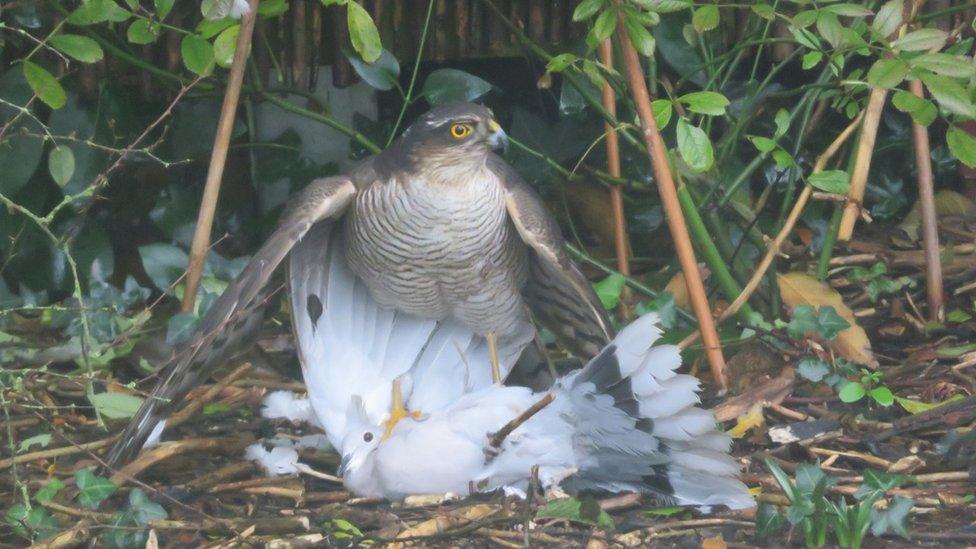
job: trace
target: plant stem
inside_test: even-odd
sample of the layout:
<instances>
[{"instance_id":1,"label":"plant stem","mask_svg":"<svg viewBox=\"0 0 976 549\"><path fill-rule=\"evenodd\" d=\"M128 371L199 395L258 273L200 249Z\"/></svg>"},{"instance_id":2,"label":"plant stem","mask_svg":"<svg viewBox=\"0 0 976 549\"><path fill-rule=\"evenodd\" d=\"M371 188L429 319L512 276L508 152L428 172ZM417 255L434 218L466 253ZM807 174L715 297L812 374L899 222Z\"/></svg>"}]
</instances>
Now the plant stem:
<instances>
[{"instance_id":1,"label":"plant stem","mask_svg":"<svg viewBox=\"0 0 976 549\"><path fill-rule=\"evenodd\" d=\"M698 321L709 363L720 393L727 392L728 382L725 373L725 360L698 267L688 230L667 156L667 151L651 109L651 98L641 68L640 59L624 27L622 14L618 13L617 35L624 58L624 63L634 103L641 121L647 155L652 166L666 216L690 296L692 308Z\"/></svg>"},{"instance_id":2,"label":"plant stem","mask_svg":"<svg viewBox=\"0 0 976 549\"><path fill-rule=\"evenodd\" d=\"M406 111L411 102L412 95L419 70L419 66L422 58L435 1L429 0L423 28L411 77L406 93L402 101L404 101L395 123L389 135L386 145L388 147L395 137L399 128Z\"/></svg>"},{"instance_id":3,"label":"plant stem","mask_svg":"<svg viewBox=\"0 0 976 549\"><path fill-rule=\"evenodd\" d=\"M945 317L944 294L941 262L939 250L938 221L934 196L933 174L929 139L927 127L913 122L914 149L916 160L923 243L926 265L927 295L930 321L943 322ZM909 82L909 88L912 94L924 99L924 93L921 81L916 79Z\"/></svg>"},{"instance_id":4,"label":"plant stem","mask_svg":"<svg viewBox=\"0 0 976 549\"><path fill-rule=\"evenodd\" d=\"M181 310L186 312L193 311L207 253L224 169L237 109L258 8L259 0L249 0L250 10L243 17L222 106L199 213L191 246Z\"/></svg>"}]
</instances>

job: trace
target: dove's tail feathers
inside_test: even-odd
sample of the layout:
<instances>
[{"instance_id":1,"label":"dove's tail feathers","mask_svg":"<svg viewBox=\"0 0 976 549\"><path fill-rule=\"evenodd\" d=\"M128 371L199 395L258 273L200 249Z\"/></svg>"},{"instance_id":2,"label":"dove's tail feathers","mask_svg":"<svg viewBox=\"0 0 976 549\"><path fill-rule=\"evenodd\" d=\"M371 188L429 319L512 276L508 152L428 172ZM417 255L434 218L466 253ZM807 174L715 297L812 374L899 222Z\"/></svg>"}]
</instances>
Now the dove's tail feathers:
<instances>
[{"instance_id":1,"label":"dove's tail feathers","mask_svg":"<svg viewBox=\"0 0 976 549\"><path fill-rule=\"evenodd\" d=\"M627 327L582 370L562 383L579 419L577 436L588 454L580 462L593 464L581 470L577 482L580 488L625 489L656 493L664 501L680 504L741 508L755 505L746 488L736 477L740 468L729 454L730 438L716 430L714 415L697 407L699 384L696 378L674 372L681 363L680 350L674 345L652 346L660 335L656 315L650 314L640 318Z\"/></svg>"}]
</instances>

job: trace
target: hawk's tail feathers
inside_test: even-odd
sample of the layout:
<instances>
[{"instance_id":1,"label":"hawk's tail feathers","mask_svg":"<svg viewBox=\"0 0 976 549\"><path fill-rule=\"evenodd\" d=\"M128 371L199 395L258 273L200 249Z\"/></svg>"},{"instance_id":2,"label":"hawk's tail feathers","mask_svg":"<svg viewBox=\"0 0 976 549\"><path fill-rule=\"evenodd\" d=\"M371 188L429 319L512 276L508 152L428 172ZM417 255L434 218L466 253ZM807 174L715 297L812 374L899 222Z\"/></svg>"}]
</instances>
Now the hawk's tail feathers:
<instances>
[{"instance_id":1,"label":"hawk's tail feathers","mask_svg":"<svg viewBox=\"0 0 976 549\"><path fill-rule=\"evenodd\" d=\"M756 505L745 485L737 479L739 466L729 454L730 438L717 430L713 413L697 407L699 383L695 377L675 373L681 362L679 349L672 345L652 346L660 335L656 315L650 314L640 318L627 327L582 370L562 384L579 420L578 427L583 448L589 448L586 462L594 465L581 471L578 477L579 488L626 489L655 493L664 500L680 504L705 506L720 505L735 509Z\"/></svg>"}]
</instances>

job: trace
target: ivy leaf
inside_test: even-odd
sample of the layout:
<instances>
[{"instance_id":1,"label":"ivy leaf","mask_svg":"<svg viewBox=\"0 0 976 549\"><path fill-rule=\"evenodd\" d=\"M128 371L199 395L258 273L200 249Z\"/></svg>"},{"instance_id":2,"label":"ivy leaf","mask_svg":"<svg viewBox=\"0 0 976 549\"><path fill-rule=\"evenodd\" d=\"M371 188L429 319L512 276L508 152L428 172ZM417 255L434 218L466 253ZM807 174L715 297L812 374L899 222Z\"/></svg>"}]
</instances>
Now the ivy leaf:
<instances>
[{"instance_id":1,"label":"ivy leaf","mask_svg":"<svg viewBox=\"0 0 976 549\"><path fill-rule=\"evenodd\" d=\"M618 273L613 273L601 281L594 284L594 288L603 305L606 310L611 310L615 308L619 305L622 292L626 284L626 278L622 275Z\"/></svg>"},{"instance_id":2,"label":"ivy leaf","mask_svg":"<svg viewBox=\"0 0 976 549\"><path fill-rule=\"evenodd\" d=\"M133 488L129 494L129 511L135 524L143 527L148 526L152 521L165 519L169 516L163 507L150 499L140 488Z\"/></svg>"},{"instance_id":3,"label":"ivy leaf","mask_svg":"<svg viewBox=\"0 0 976 549\"><path fill-rule=\"evenodd\" d=\"M791 319L787 326L787 330L789 335L792 339L799 340L803 339L807 333L817 333L819 329L817 318L811 305L804 304L794 306L791 312Z\"/></svg>"},{"instance_id":4,"label":"ivy leaf","mask_svg":"<svg viewBox=\"0 0 976 549\"><path fill-rule=\"evenodd\" d=\"M696 9L693 14L692 19L692 24L695 30L699 33L703 33L714 29L718 27L720 20L720 14L718 6L714 4L707 4Z\"/></svg>"},{"instance_id":5,"label":"ivy leaf","mask_svg":"<svg viewBox=\"0 0 976 549\"><path fill-rule=\"evenodd\" d=\"M948 37L947 33L941 30L932 28L924 28L910 32L902 37L895 40L891 43L891 47L904 51L921 51L933 49L937 50L942 48L945 44Z\"/></svg>"},{"instance_id":6,"label":"ivy leaf","mask_svg":"<svg viewBox=\"0 0 976 549\"><path fill-rule=\"evenodd\" d=\"M4 515L5 521L19 535L32 539L44 539L53 535L60 530L60 526L44 507L35 506L28 510L23 503L11 506Z\"/></svg>"},{"instance_id":7,"label":"ivy leaf","mask_svg":"<svg viewBox=\"0 0 976 549\"><path fill-rule=\"evenodd\" d=\"M818 333L827 340L831 340L840 332L850 327L850 323L838 314L833 306L825 305L820 307L818 314Z\"/></svg>"},{"instance_id":8,"label":"ivy leaf","mask_svg":"<svg viewBox=\"0 0 976 549\"><path fill-rule=\"evenodd\" d=\"M355 1L347 3L347 23L351 42L355 50L366 63L373 63L379 58L382 52L382 47L379 33L369 13Z\"/></svg>"},{"instance_id":9,"label":"ivy leaf","mask_svg":"<svg viewBox=\"0 0 976 549\"><path fill-rule=\"evenodd\" d=\"M34 499L38 502L43 504L51 501L64 487L64 483L58 478L54 477L42 488L34 494Z\"/></svg>"},{"instance_id":10,"label":"ivy leaf","mask_svg":"<svg viewBox=\"0 0 976 549\"><path fill-rule=\"evenodd\" d=\"M825 192L843 195L847 194L850 188L849 182L850 178L846 171L840 170L828 170L812 174L808 179L808 183L815 188Z\"/></svg>"},{"instance_id":11,"label":"ivy leaf","mask_svg":"<svg viewBox=\"0 0 976 549\"><path fill-rule=\"evenodd\" d=\"M38 98L53 109L60 109L66 102L66 94L63 88L55 77L45 69L29 61L23 61L23 68L24 75L31 88Z\"/></svg>"},{"instance_id":12,"label":"ivy leaf","mask_svg":"<svg viewBox=\"0 0 976 549\"><path fill-rule=\"evenodd\" d=\"M550 501L536 513L536 518L555 518L564 519L573 522L597 526L606 530L612 530L613 526L612 518L598 506L594 510L572 497L568 497Z\"/></svg>"},{"instance_id":13,"label":"ivy leaf","mask_svg":"<svg viewBox=\"0 0 976 549\"><path fill-rule=\"evenodd\" d=\"M480 78L464 71L449 68L436 70L429 75L424 83L421 94L430 104L435 105L463 101L474 101L489 92L492 88L491 84Z\"/></svg>"},{"instance_id":14,"label":"ivy leaf","mask_svg":"<svg viewBox=\"0 0 976 549\"><path fill-rule=\"evenodd\" d=\"M146 19L137 19L129 25L126 35L129 42L137 44L148 44L154 42L158 37L160 33L160 28L158 24Z\"/></svg>"},{"instance_id":15,"label":"ivy leaf","mask_svg":"<svg viewBox=\"0 0 976 549\"><path fill-rule=\"evenodd\" d=\"M94 63L104 58L104 52L98 43L89 37L73 34L59 34L49 38L49 43L54 47L65 54L75 59L84 63Z\"/></svg>"},{"instance_id":16,"label":"ivy leaf","mask_svg":"<svg viewBox=\"0 0 976 549\"><path fill-rule=\"evenodd\" d=\"M238 36L240 32L240 25L236 24L222 31L214 41L213 50L214 59L217 65L228 69L232 64L236 49Z\"/></svg>"},{"instance_id":17,"label":"ivy leaf","mask_svg":"<svg viewBox=\"0 0 976 549\"><path fill-rule=\"evenodd\" d=\"M797 373L802 377L812 382L819 382L827 375L831 372L830 365L823 361L817 358L808 357L801 360L797 366Z\"/></svg>"},{"instance_id":18,"label":"ivy leaf","mask_svg":"<svg viewBox=\"0 0 976 549\"><path fill-rule=\"evenodd\" d=\"M71 179L74 174L75 168L75 158L71 148L64 146L57 146L50 151L48 161L48 168L53 180L61 187L64 187Z\"/></svg>"},{"instance_id":19,"label":"ivy leaf","mask_svg":"<svg viewBox=\"0 0 976 549\"><path fill-rule=\"evenodd\" d=\"M946 139L949 149L955 158L967 166L972 168L976 168L976 138L968 132L958 126L954 125L949 128L946 135Z\"/></svg>"},{"instance_id":20,"label":"ivy leaf","mask_svg":"<svg viewBox=\"0 0 976 549\"><path fill-rule=\"evenodd\" d=\"M677 125L677 137L679 152L686 163L693 170L697 172L704 172L710 169L714 163L714 151L706 133L698 127L690 125L684 118L679 118Z\"/></svg>"},{"instance_id":21,"label":"ivy leaf","mask_svg":"<svg viewBox=\"0 0 976 549\"><path fill-rule=\"evenodd\" d=\"M215 65L213 46L206 40L195 34L189 34L184 37L181 42L181 54L183 62L187 69L200 76L206 76L212 73Z\"/></svg>"},{"instance_id":22,"label":"ivy leaf","mask_svg":"<svg viewBox=\"0 0 976 549\"><path fill-rule=\"evenodd\" d=\"M865 396L866 392L863 386L859 383L849 381L845 384L844 384L838 395L842 402L849 403L857 402Z\"/></svg>"},{"instance_id":23,"label":"ivy leaf","mask_svg":"<svg viewBox=\"0 0 976 549\"><path fill-rule=\"evenodd\" d=\"M192 311L182 312L172 316L167 323L166 344L172 347L178 345L187 340L192 333L199 320L198 315Z\"/></svg>"},{"instance_id":24,"label":"ivy leaf","mask_svg":"<svg viewBox=\"0 0 976 549\"><path fill-rule=\"evenodd\" d=\"M688 109L697 113L716 116L725 115L726 109L730 103L728 99L720 93L708 91L701 91L686 94L678 98L679 101L688 105Z\"/></svg>"},{"instance_id":25,"label":"ivy leaf","mask_svg":"<svg viewBox=\"0 0 976 549\"><path fill-rule=\"evenodd\" d=\"M931 101L916 96L908 91L903 90L899 90L892 96L892 104L900 111L908 113L916 124L927 126L935 120L938 114L938 109Z\"/></svg>"},{"instance_id":26,"label":"ivy leaf","mask_svg":"<svg viewBox=\"0 0 976 549\"><path fill-rule=\"evenodd\" d=\"M378 59L372 63L366 63L357 56L349 52L344 52L356 72L367 84L375 89L382 91L390 90L396 87L400 73L400 67L396 58L388 51L384 49Z\"/></svg>"},{"instance_id":27,"label":"ivy leaf","mask_svg":"<svg viewBox=\"0 0 976 549\"><path fill-rule=\"evenodd\" d=\"M910 66L904 61L898 58L890 58L877 60L867 73L867 82L875 87L888 88L893 88L900 84L908 74L910 70Z\"/></svg>"},{"instance_id":28,"label":"ivy leaf","mask_svg":"<svg viewBox=\"0 0 976 549\"><path fill-rule=\"evenodd\" d=\"M921 74L920 78L938 103L944 108L953 113L969 117L976 116L976 109L970 100L968 91L955 80L943 76L932 74Z\"/></svg>"},{"instance_id":29,"label":"ivy leaf","mask_svg":"<svg viewBox=\"0 0 976 549\"><path fill-rule=\"evenodd\" d=\"M892 499L886 510L872 509L871 516L871 531L874 536L879 537L889 532L892 532L906 539L910 537L907 527L907 519L914 504L913 499L897 496Z\"/></svg>"},{"instance_id":30,"label":"ivy leaf","mask_svg":"<svg viewBox=\"0 0 976 549\"><path fill-rule=\"evenodd\" d=\"M866 469L863 474L863 482L853 496L860 501L871 501L876 500L884 496L889 490L901 486L910 479L907 476L888 473L870 469Z\"/></svg>"},{"instance_id":31,"label":"ivy leaf","mask_svg":"<svg viewBox=\"0 0 976 549\"><path fill-rule=\"evenodd\" d=\"M95 475L90 469L82 469L76 472L75 477L76 484L79 491L77 498L79 503L91 509L96 509L100 503L110 496L117 490L117 486L107 478L102 477Z\"/></svg>"}]
</instances>

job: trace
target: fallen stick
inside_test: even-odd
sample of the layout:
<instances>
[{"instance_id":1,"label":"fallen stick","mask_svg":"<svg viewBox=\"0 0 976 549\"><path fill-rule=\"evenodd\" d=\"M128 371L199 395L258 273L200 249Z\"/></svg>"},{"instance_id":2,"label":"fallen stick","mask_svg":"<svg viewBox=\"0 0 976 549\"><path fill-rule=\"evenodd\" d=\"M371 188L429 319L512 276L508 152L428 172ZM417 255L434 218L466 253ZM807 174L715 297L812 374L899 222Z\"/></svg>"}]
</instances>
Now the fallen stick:
<instances>
[{"instance_id":1,"label":"fallen stick","mask_svg":"<svg viewBox=\"0 0 976 549\"><path fill-rule=\"evenodd\" d=\"M788 367L783 369L780 375L742 394L727 400L712 410L717 421L723 422L735 419L743 414L756 402L773 403L780 404L789 394L795 381L795 371Z\"/></svg>"},{"instance_id":2,"label":"fallen stick","mask_svg":"<svg viewBox=\"0 0 976 549\"><path fill-rule=\"evenodd\" d=\"M187 439L183 440L164 442L139 455L136 459L114 473L109 480L120 486L155 464L180 454L197 451L215 450L224 455L236 453L241 451L254 440L250 433L239 437L225 438Z\"/></svg>"},{"instance_id":3,"label":"fallen stick","mask_svg":"<svg viewBox=\"0 0 976 549\"><path fill-rule=\"evenodd\" d=\"M229 374L206 390L201 396L192 400L184 407L167 418L166 419L166 429L171 429L187 421L208 403L214 399L220 392L251 371L252 367L251 363L244 363Z\"/></svg>"},{"instance_id":4,"label":"fallen stick","mask_svg":"<svg viewBox=\"0 0 976 549\"><path fill-rule=\"evenodd\" d=\"M76 454L101 448L111 445L118 438L118 434L101 440L86 443L44 450L29 453L2 460L0 460L0 470L6 469L18 464L25 463L37 460Z\"/></svg>"}]
</instances>

